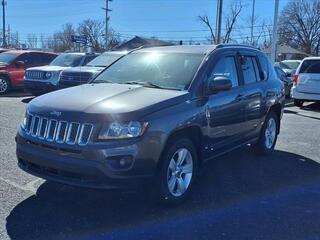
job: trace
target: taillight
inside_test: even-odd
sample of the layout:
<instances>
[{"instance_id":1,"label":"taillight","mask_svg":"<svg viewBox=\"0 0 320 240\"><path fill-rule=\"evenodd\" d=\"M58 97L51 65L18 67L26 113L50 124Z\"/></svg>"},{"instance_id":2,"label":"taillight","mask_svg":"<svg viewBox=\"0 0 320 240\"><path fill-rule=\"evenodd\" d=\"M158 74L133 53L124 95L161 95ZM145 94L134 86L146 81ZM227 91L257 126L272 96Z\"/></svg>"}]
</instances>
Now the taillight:
<instances>
[{"instance_id":1,"label":"taillight","mask_svg":"<svg viewBox=\"0 0 320 240\"><path fill-rule=\"evenodd\" d=\"M293 85L297 85L298 83L298 79L299 75L297 74L295 74L293 80Z\"/></svg>"}]
</instances>

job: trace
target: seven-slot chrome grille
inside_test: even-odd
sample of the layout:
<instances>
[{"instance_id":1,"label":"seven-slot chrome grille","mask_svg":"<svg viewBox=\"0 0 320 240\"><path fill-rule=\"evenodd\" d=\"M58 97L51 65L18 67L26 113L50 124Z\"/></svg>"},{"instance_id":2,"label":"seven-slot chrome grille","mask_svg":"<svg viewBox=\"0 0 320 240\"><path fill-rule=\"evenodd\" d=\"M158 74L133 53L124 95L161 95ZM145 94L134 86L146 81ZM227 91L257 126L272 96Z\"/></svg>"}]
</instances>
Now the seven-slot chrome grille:
<instances>
[{"instance_id":1,"label":"seven-slot chrome grille","mask_svg":"<svg viewBox=\"0 0 320 240\"><path fill-rule=\"evenodd\" d=\"M70 122L49 118L44 117L33 114L28 114L26 121L25 130L26 134L38 139L47 141L48 142L65 143L71 145L76 145L74 144L82 145L86 145L89 140L93 130L93 124L88 123Z\"/></svg>"},{"instance_id":2,"label":"seven-slot chrome grille","mask_svg":"<svg viewBox=\"0 0 320 240\"><path fill-rule=\"evenodd\" d=\"M45 72L41 71L31 70L26 71L26 74L25 74L28 79L45 79Z\"/></svg>"}]
</instances>

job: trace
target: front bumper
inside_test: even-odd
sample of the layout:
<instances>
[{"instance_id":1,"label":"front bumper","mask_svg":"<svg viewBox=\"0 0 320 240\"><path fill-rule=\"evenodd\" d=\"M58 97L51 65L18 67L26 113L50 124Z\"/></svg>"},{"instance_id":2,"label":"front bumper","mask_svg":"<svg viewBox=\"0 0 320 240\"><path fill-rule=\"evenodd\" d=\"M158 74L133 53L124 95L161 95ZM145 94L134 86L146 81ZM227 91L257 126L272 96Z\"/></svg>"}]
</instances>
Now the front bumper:
<instances>
[{"instance_id":1,"label":"front bumper","mask_svg":"<svg viewBox=\"0 0 320 240\"><path fill-rule=\"evenodd\" d=\"M54 85L50 82L39 81L25 80L24 83L24 87L26 91L33 93L45 93L53 91L58 89L56 85Z\"/></svg>"},{"instance_id":2,"label":"front bumper","mask_svg":"<svg viewBox=\"0 0 320 240\"><path fill-rule=\"evenodd\" d=\"M291 96L293 99L297 99L307 101L320 101L320 94L312 93L306 93L300 92L298 91L296 86L293 86L291 90Z\"/></svg>"},{"instance_id":3,"label":"front bumper","mask_svg":"<svg viewBox=\"0 0 320 240\"><path fill-rule=\"evenodd\" d=\"M105 189L120 189L137 187L149 182L154 176L160 152L152 146L147 144L144 140L135 142L131 141L111 145L101 144L96 144L88 145L83 147L51 145L29 137L20 129L16 137L16 153L18 160L18 166L23 170L31 174L45 179L76 186ZM112 161L120 156L132 156L132 165L126 169L116 169L112 168L108 161Z\"/></svg>"}]
</instances>

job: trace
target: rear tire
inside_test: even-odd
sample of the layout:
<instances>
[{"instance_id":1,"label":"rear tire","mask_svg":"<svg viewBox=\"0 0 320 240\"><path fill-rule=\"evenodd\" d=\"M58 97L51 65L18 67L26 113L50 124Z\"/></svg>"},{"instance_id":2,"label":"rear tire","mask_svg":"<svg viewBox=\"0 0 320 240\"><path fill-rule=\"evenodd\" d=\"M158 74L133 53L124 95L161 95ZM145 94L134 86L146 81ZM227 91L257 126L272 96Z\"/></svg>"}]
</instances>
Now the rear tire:
<instances>
[{"instance_id":1,"label":"rear tire","mask_svg":"<svg viewBox=\"0 0 320 240\"><path fill-rule=\"evenodd\" d=\"M183 202L189 195L192 189L196 175L197 171L197 167L198 159L197 152L193 144L189 139L185 138L177 138L169 143L162 156L161 162L162 161L161 165L157 174L156 185L156 196L158 200L166 205L173 206L177 205Z\"/></svg>"},{"instance_id":2,"label":"rear tire","mask_svg":"<svg viewBox=\"0 0 320 240\"><path fill-rule=\"evenodd\" d=\"M10 90L11 86L10 81L7 77L3 76L0 76L0 95L3 94L5 94Z\"/></svg>"},{"instance_id":3,"label":"rear tire","mask_svg":"<svg viewBox=\"0 0 320 240\"><path fill-rule=\"evenodd\" d=\"M274 149L277 140L279 124L277 115L272 111L270 112L269 112L266 118L261 130L259 139L257 144L254 146L255 152L261 155L268 155L272 153Z\"/></svg>"},{"instance_id":4,"label":"rear tire","mask_svg":"<svg viewBox=\"0 0 320 240\"><path fill-rule=\"evenodd\" d=\"M294 99L294 105L298 107L302 107L302 106L304 102L303 101L298 99Z\"/></svg>"}]
</instances>

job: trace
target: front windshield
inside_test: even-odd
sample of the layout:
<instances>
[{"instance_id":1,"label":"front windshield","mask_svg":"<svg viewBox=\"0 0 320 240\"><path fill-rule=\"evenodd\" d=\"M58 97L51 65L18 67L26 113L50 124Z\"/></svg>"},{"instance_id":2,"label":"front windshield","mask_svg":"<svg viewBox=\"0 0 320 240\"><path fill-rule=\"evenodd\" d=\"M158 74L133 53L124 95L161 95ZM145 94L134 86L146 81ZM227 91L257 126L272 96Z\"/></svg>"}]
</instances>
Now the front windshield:
<instances>
[{"instance_id":1,"label":"front windshield","mask_svg":"<svg viewBox=\"0 0 320 240\"><path fill-rule=\"evenodd\" d=\"M9 52L4 52L0 54L0 64L2 63L6 64L10 64L15 60L18 55L17 53Z\"/></svg>"},{"instance_id":2,"label":"front windshield","mask_svg":"<svg viewBox=\"0 0 320 240\"><path fill-rule=\"evenodd\" d=\"M63 53L54 59L49 65L52 66L56 66L71 67L75 67L80 65L83 57L83 55L77 54Z\"/></svg>"},{"instance_id":3,"label":"front windshield","mask_svg":"<svg viewBox=\"0 0 320 240\"><path fill-rule=\"evenodd\" d=\"M121 57L122 56L124 55L120 54L117 54L105 53L97 57L91 61L86 65L91 66L95 66L100 67L98 66L105 67L106 67L110 65L115 61Z\"/></svg>"},{"instance_id":4,"label":"front windshield","mask_svg":"<svg viewBox=\"0 0 320 240\"><path fill-rule=\"evenodd\" d=\"M280 64L281 68L290 69L294 70L297 69L300 63L301 62L295 61L293 62L289 61L291 62L286 61L282 61Z\"/></svg>"},{"instance_id":5,"label":"front windshield","mask_svg":"<svg viewBox=\"0 0 320 240\"><path fill-rule=\"evenodd\" d=\"M139 52L136 52L124 57L107 69L94 80L94 82L102 82L125 83L135 82L148 83L164 88L182 90L186 89L190 83L200 64L205 55L198 54L178 53Z\"/></svg>"}]
</instances>

